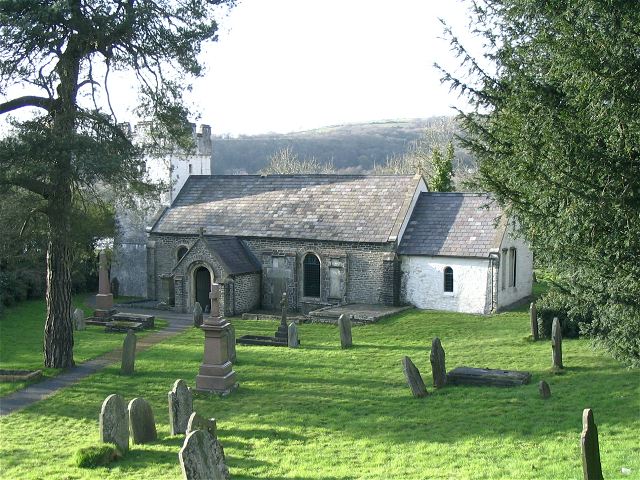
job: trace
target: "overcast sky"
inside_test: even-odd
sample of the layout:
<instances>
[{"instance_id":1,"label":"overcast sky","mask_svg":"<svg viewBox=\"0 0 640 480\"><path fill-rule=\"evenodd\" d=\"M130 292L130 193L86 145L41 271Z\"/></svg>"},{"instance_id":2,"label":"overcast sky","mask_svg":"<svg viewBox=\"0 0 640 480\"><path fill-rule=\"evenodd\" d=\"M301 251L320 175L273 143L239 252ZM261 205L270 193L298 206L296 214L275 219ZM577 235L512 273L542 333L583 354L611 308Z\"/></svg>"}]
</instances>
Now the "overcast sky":
<instances>
[{"instance_id":1,"label":"overcast sky","mask_svg":"<svg viewBox=\"0 0 640 480\"><path fill-rule=\"evenodd\" d=\"M201 115L199 123L209 123L216 134L251 134L269 132L286 132L351 122L420 117L453 113L451 105L463 106L463 101L440 83L440 74L433 66L434 62L451 66L457 65L447 43L442 37L443 29L438 18L445 18L461 37L465 37L468 23L466 5L458 0L435 1L421 0L241 0L221 22L218 42L206 48L202 55L207 67L206 75L195 82L191 100ZM129 102L122 102L119 111Z\"/></svg>"}]
</instances>

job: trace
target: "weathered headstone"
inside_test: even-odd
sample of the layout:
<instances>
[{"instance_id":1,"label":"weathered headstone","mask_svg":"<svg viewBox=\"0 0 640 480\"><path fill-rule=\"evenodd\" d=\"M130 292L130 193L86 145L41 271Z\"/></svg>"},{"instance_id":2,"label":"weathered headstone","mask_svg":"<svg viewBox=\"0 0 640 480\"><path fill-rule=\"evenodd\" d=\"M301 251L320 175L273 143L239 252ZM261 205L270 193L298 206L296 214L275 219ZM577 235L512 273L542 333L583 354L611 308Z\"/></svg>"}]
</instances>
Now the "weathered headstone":
<instances>
[{"instance_id":1,"label":"weathered headstone","mask_svg":"<svg viewBox=\"0 0 640 480\"><path fill-rule=\"evenodd\" d=\"M157 440L157 432L153 412L149 403L144 398L134 398L128 405L129 422L131 438L133 444L142 444L152 442Z\"/></svg>"},{"instance_id":2,"label":"weathered headstone","mask_svg":"<svg viewBox=\"0 0 640 480\"><path fill-rule=\"evenodd\" d=\"M536 342L539 338L538 322L537 315L537 310L535 302L530 303L530 322L532 339Z\"/></svg>"},{"instance_id":3,"label":"weathered headstone","mask_svg":"<svg viewBox=\"0 0 640 480\"><path fill-rule=\"evenodd\" d=\"M129 424L127 411L127 407L124 400L120 395L112 394L105 399L102 405L99 417L99 421L100 441L104 443L114 443L124 454L129 448Z\"/></svg>"},{"instance_id":4,"label":"weathered headstone","mask_svg":"<svg viewBox=\"0 0 640 480\"><path fill-rule=\"evenodd\" d=\"M86 328L85 318L83 310L79 308L74 309L73 318L73 322L75 330L82 331L80 330L85 330Z\"/></svg>"},{"instance_id":5,"label":"weathered headstone","mask_svg":"<svg viewBox=\"0 0 640 480\"><path fill-rule=\"evenodd\" d=\"M543 380L539 382L538 388L540 396L543 399L547 399L551 397L551 394L550 387L546 381Z\"/></svg>"},{"instance_id":6,"label":"weathered headstone","mask_svg":"<svg viewBox=\"0 0 640 480\"><path fill-rule=\"evenodd\" d=\"M172 390L168 392L169 414L169 418L171 435L184 434L186 431L189 418L193 412L193 401L192 394L184 380L179 379L174 382Z\"/></svg>"},{"instance_id":7,"label":"weathered headstone","mask_svg":"<svg viewBox=\"0 0 640 480\"><path fill-rule=\"evenodd\" d=\"M414 397L423 397L428 395L424 382L417 367L412 362L409 357L405 356L402 360L402 365L404 374L407 382L411 390Z\"/></svg>"},{"instance_id":8,"label":"weathered headstone","mask_svg":"<svg viewBox=\"0 0 640 480\"><path fill-rule=\"evenodd\" d=\"M217 437L217 424L215 418L206 419L194 411L189 418L186 431L187 435L193 431L198 430L202 430L206 431L210 434L215 438Z\"/></svg>"},{"instance_id":9,"label":"weathered headstone","mask_svg":"<svg viewBox=\"0 0 640 480\"><path fill-rule=\"evenodd\" d=\"M435 337L432 341L432 345L430 355L430 362L432 367L433 385L436 388L442 388L446 383L445 352L438 337Z\"/></svg>"},{"instance_id":10,"label":"weathered headstone","mask_svg":"<svg viewBox=\"0 0 640 480\"><path fill-rule=\"evenodd\" d=\"M601 465L597 427L594 421L593 413L591 409L583 409L583 429L581 435L581 448L582 454L583 476L584 480L603 480Z\"/></svg>"},{"instance_id":11,"label":"weathered headstone","mask_svg":"<svg viewBox=\"0 0 640 480\"><path fill-rule=\"evenodd\" d=\"M236 360L236 339L235 328L230 322L227 331L227 344L229 361L235 364Z\"/></svg>"},{"instance_id":12,"label":"weathered headstone","mask_svg":"<svg viewBox=\"0 0 640 480\"><path fill-rule=\"evenodd\" d=\"M338 319L338 326L340 334L341 348L344 349L350 348L352 345L352 324L350 319L346 315L342 314Z\"/></svg>"},{"instance_id":13,"label":"weathered headstone","mask_svg":"<svg viewBox=\"0 0 640 480\"><path fill-rule=\"evenodd\" d=\"M221 446L217 440L207 432L203 430L195 430L187 435L182 448L179 453L179 458L184 480L226 480L230 478L228 469L224 462L224 457Z\"/></svg>"},{"instance_id":14,"label":"weathered headstone","mask_svg":"<svg viewBox=\"0 0 640 480\"><path fill-rule=\"evenodd\" d=\"M563 369L562 352L562 339L561 326L558 318L554 317L552 325L552 363L553 369L558 370Z\"/></svg>"},{"instance_id":15,"label":"weathered headstone","mask_svg":"<svg viewBox=\"0 0 640 480\"><path fill-rule=\"evenodd\" d=\"M133 331L129 330L123 342L122 353L121 374L126 375L131 375L134 373L135 365L135 359L137 338Z\"/></svg>"},{"instance_id":16,"label":"weathered headstone","mask_svg":"<svg viewBox=\"0 0 640 480\"><path fill-rule=\"evenodd\" d=\"M293 348L298 348L299 346L299 341L297 325L296 326L295 322L291 322L288 327L288 347Z\"/></svg>"},{"instance_id":17,"label":"weathered headstone","mask_svg":"<svg viewBox=\"0 0 640 480\"><path fill-rule=\"evenodd\" d=\"M193 324L195 327L199 327L202 325L203 321L203 310L199 302L195 302L194 308L193 311Z\"/></svg>"}]
</instances>

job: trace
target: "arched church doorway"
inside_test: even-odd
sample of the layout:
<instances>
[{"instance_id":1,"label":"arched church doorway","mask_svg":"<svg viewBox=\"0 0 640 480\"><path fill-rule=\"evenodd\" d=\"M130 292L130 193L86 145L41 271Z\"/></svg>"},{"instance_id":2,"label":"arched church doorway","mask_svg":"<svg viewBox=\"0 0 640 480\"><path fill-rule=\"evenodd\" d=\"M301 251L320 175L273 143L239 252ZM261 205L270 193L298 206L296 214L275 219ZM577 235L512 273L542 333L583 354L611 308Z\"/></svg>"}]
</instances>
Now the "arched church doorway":
<instances>
[{"instance_id":1,"label":"arched church doorway","mask_svg":"<svg viewBox=\"0 0 640 480\"><path fill-rule=\"evenodd\" d=\"M194 275L195 283L195 300L200 304L204 311L210 304L209 294L211 289L211 278L209 270L205 267L202 266L197 268Z\"/></svg>"}]
</instances>

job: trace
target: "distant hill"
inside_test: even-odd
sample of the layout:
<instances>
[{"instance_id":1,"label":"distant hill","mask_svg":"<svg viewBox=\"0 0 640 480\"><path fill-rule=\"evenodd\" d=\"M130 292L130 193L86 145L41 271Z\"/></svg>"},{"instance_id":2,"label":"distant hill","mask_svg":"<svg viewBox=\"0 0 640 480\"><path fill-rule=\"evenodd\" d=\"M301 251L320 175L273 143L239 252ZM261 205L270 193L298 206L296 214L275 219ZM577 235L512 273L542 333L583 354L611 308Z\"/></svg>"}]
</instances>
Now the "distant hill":
<instances>
[{"instance_id":1,"label":"distant hill","mask_svg":"<svg viewBox=\"0 0 640 480\"><path fill-rule=\"evenodd\" d=\"M424 135L428 135L429 142L445 146L458 130L454 117L433 117L425 119L394 120L333 126L299 132L284 134L267 134L232 138L213 136L213 171L219 174L244 173L256 173L269 163L269 157L280 150L288 147L301 158L314 158L321 162L331 162L340 173L362 173L371 171L375 165L384 164L388 158L404 154L410 146ZM463 165L472 164L472 158L465 152L456 149L456 156Z\"/></svg>"}]
</instances>

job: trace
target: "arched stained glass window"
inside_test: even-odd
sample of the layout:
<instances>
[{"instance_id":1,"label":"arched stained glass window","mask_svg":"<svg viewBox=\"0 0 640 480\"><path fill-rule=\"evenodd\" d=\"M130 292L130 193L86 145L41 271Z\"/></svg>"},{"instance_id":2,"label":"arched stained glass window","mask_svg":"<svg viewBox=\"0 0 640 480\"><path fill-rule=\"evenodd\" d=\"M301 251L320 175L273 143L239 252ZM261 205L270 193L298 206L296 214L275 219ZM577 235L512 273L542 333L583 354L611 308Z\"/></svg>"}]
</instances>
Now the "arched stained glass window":
<instances>
[{"instance_id":1,"label":"arched stained glass window","mask_svg":"<svg viewBox=\"0 0 640 480\"><path fill-rule=\"evenodd\" d=\"M320 262L317 256L309 252L304 258L303 263L303 280L304 284L303 286L304 296L309 297L320 297Z\"/></svg>"},{"instance_id":2,"label":"arched stained glass window","mask_svg":"<svg viewBox=\"0 0 640 480\"><path fill-rule=\"evenodd\" d=\"M188 250L189 249L185 246L180 246L177 251L176 258L177 256L177 262L179 262L186 254Z\"/></svg>"},{"instance_id":3,"label":"arched stained glass window","mask_svg":"<svg viewBox=\"0 0 640 480\"><path fill-rule=\"evenodd\" d=\"M453 269L450 267L446 267L444 270L444 292L453 292Z\"/></svg>"}]
</instances>

